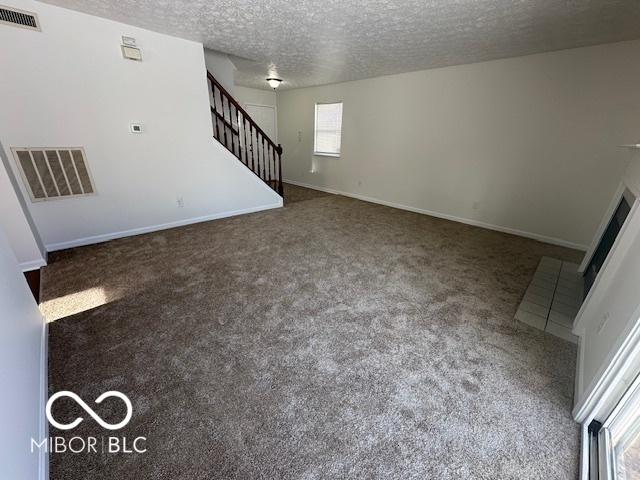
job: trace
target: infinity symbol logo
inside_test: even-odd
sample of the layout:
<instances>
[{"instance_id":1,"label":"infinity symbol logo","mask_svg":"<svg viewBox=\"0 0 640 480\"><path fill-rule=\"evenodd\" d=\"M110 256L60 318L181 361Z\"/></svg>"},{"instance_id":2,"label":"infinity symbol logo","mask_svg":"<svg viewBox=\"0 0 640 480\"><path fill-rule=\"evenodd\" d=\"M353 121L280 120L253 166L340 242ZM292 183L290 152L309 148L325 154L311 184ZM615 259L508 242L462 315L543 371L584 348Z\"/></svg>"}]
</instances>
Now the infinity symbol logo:
<instances>
[{"instance_id":1,"label":"infinity symbol logo","mask_svg":"<svg viewBox=\"0 0 640 480\"><path fill-rule=\"evenodd\" d=\"M132 414L132 404L128 397L122 393L117 391L108 391L99 396L95 401L98 405L105 399L111 397L116 397L121 399L125 404L127 408L127 413L124 419L120 422L116 424L111 424L104 421L95 413L93 409L82 400L79 396L72 392L68 391L60 391L50 397L46 405L46 414L50 423L57 428L63 430L69 430L74 428L82 422L84 418L80 417L68 424L62 424L56 421L53 417L51 410L53 402L61 397L70 397L77 403L96 421L104 428L110 430L117 430L123 428L130 421Z\"/></svg>"}]
</instances>

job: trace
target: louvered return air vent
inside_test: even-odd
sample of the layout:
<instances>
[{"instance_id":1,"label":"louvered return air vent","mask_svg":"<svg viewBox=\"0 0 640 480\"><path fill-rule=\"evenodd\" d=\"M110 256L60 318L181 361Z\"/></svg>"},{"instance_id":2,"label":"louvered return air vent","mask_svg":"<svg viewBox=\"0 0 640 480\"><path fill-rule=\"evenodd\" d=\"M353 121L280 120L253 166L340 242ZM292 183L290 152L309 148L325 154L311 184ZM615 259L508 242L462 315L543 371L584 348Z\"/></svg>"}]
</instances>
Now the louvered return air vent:
<instances>
[{"instance_id":1,"label":"louvered return air vent","mask_svg":"<svg viewBox=\"0 0 640 480\"><path fill-rule=\"evenodd\" d=\"M75 196L82 196L95 194L95 189L83 149L79 148L11 148L25 184L28 188L32 202L57 199Z\"/></svg>"},{"instance_id":2,"label":"louvered return air vent","mask_svg":"<svg viewBox=\"0 0 640 480\"><path fill-rule=\"evenodd\" d=\"M0 5L0 24L4 24L33 30L40 31L40 27L37 15L35 13L21 10L10 7Z\"/></svg>"}]
</instances>

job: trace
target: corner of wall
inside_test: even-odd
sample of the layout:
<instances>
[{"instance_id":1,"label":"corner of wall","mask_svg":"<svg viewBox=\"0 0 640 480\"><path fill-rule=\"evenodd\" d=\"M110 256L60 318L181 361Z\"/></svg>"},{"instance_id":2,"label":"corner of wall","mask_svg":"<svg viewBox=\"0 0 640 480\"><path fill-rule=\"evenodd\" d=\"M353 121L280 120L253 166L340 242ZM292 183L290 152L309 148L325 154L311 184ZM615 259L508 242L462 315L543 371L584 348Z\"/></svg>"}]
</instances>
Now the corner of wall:
<instances>
[{"instance_id":1,"label":"corner of wall","mask_svg":"<svg viewBox=\"0 0 640 480\"><path fill-rule=\"evenodd\" d=\"M40 374L40 400L39 415L40 439L48 438L49 432L49 424L46 415L46 404L48 400L48 324L43 317L43 323L41 343ZM49 480L49 454L47 449L39 449L39 461L38 476L39 480Z\"/></svg>"},{"instance_id":2,"label":"corner of wall","mask_svg":"<svg viewBox=\"0 0 640 480\"><path fill-rule=\"evenodd\" d=\"M5 181L7 198L3 199L4 208L12 210L11 219L4 218L5 227L11 244L18 259L21 270L26 271L36 269L47 264L47 253L26 203L23 193L13 171L6 150L0 140L0 160L6 173ZM31 243L31 248L27 247Z\"/></svg>"}]
</instances>

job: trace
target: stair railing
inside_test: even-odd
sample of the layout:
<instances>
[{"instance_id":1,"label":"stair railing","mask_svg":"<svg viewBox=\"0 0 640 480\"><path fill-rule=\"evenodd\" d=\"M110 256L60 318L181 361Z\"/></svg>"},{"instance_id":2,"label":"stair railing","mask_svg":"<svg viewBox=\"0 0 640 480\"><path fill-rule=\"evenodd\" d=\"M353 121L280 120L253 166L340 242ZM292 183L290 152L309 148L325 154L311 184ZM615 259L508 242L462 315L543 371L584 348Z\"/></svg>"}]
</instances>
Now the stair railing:
<instances>
[{"instance_id":1,"label":"stair railing","mask_svg":"<svg viewBox=\"0 0 640 480\"><path fill-rule=\"evenodd\" d=\"M244 109L211 74L207 71L210 88L210 100L213 125L213 136L240 160L245 166L251 170L281 196L283 195L282 169L282 148L280 144L276 145L264 132Z\"/></svg>"}]
</instances>

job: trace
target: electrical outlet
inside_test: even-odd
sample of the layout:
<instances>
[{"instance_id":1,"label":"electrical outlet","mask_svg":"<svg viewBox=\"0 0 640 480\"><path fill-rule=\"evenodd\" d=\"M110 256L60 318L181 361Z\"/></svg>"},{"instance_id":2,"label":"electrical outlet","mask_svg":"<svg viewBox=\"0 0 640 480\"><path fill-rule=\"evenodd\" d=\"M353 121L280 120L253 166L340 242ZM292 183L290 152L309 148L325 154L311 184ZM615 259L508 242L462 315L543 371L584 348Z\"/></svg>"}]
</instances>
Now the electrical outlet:
<instances>
[{"instance_id":1,"label":"electrical outlet","mask_svg":"<svg viewBox=\"0 0 640 480\"><path fill-rule=\"evenodd\" d=\"M358 187L361 187L362 185L362 181L358 181L357 183Z\"/></svg>"},{"instance_id":2,"label":"electrical outlet","mask_svg":"<svg viewBox=\"0 0 640 480\"><path fill-rule=\"evenodd\" d=\"M473 210L478 210L480 206L480 202L476 201L474 201L472 206Z\"/></svg>"},{"instance_id":3,"label":"electrical outlet","mask_svg":"<svg viewBox=\"0 0 640 480\"><path fill-rule=\"evenodd\" d=\"M184 200L182 196L178 196L176 199L177 205L179 208L183 208L184 206Z\"/></svg>"},{"instance_id":4,"label":"electrical outlet","mask_svg":"<svg viewBox=\"0 0 640 480\"><path fill-rule=\"evenodd\" d=\"M302 132L300 131L297 132L298 142L301 143L302 141Z\"/></svg>"}]
</instances>

